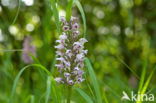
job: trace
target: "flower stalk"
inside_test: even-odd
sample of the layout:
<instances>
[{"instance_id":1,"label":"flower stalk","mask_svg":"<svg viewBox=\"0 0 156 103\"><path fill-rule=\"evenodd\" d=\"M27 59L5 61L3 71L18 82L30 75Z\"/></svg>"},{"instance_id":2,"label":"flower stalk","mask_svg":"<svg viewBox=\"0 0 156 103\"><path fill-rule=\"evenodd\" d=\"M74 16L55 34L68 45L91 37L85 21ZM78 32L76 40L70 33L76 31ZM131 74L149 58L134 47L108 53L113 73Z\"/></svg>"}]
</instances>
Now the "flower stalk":
<instances>
[{"instance_id":1,"label":"flower stalk","mask_svg":"<svg viewBox=\"0 0 156 103\"><path fill-rule=\"evenodd\" d=\"M72 93L72 87L70 86L68 86L68 90L67 97L67 103L70 103L70 101Z\"/></svg>"}]
</instances>

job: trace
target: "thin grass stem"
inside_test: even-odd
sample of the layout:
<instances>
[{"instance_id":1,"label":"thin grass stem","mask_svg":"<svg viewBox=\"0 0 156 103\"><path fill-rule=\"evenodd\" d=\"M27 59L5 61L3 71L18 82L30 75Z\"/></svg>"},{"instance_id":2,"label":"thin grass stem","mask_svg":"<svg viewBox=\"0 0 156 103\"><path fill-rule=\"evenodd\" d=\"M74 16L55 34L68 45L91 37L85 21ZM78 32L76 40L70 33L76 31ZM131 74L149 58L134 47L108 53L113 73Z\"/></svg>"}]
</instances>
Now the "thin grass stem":
<instances>
[{"instance_id":1,"label":"thin grass stem","mask_svg":"<svg viewBox=\"0 0 156 103\"><path fill-rule=\"evenodd\" d=\"M7 50L3 49L5 50L0 50L0 52L12 52L21 51L25 51L22 49L9 49Z\"/></svg>"}]
</instances>

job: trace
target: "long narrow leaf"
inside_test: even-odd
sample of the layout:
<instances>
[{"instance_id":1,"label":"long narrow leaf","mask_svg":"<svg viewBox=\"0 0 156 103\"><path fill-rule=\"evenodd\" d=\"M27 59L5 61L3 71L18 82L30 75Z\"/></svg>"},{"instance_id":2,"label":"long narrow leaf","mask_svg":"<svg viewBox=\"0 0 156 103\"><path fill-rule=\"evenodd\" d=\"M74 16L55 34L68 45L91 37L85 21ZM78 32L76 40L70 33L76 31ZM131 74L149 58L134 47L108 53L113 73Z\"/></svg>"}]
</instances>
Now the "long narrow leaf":
<instances>
[{"instance_id":1,"label":"long narrow leaf","mask_svg":"<svg viewBox=\"0 0 156 103\"><path fill-rule=\"evenodd\" d=\"M72 9L73 3L74 0L69 0L69 2L66 9L66 20L69 21L71 17L72 13Z\"/></svg>"},{"instance_id":2,"label":"long narrow leaf","mask_svg":"<svg viewBox=\"0 0 156 103\"><path fill-rule=\"evenodd\" d=\"M153 75L155 71L155 67L154 69L150 74L145 83L141 91L142 92L138 92L141 94L144 94L146 91L149 85ZM141 103L143 102L139 100L135 103ZM139 96L138 99L140 99Z\"/></svg>"},{"instance_id":3,"label":"long narrow leaf","mask_svg":"<svg viewBox=\"0 0 156 103\"><path fill-rule=\"evenodd\" d=\"M86 23L86 19L84 11L80 2L78 1L80 0L75 0L75 2L74 2L78 8L81 14L83 22L84 33L84 37L86 37L86 32L87 28Z\"/></svg>"},{"instance_id":4,"label":"long narrow leaf","mask_svg":"<svg viewBox=\"0 0 156 103\"><path fill-rule=\"evenodd\" d=\"M147 62L145 62L144 65L143 70L141 74L141 80L140 78L139 88L138 92L140 92L143 86L145 78L147 66Z\"/></svg>"},{"instance_id":5,"label":"long narrow leaf","mask_svg":"<svg viewBox=\"0 0 156 103\"><path fill-rule=\"evenodd\" d=\"M18 0L18 6L17 11L13 20L12 24L14 24L17 19L17 18L19 14L21 2L22 1Z\"/></svg>"},{"instance_id":6,"label":"long narrow leaf","mask_svg":"<svg viewBox=\"0 0 156 103\"><path fill-rule=\"evenodd\" d=\"M20 77L25 70L30 67L38 67L44 71L49 75L51 75L51 73L43 66L39 64L31 64L29 65L28 65L22 68L16 77L14 81L13 87L12 90L10 99L10 103L12 103L12 101L16 88L18 81Z\"/></svg>"},{"instance_id":7,"label":"long narrow leaf","mask_svg":"<svg viewBox=\"0 0 156 103\"><path fill-rule=\"evenodd\" d=\"M91 90L91 85L90 85L88 80L87 79L86 75L84 75L85 80L87 87L89 90L92 96L95 97L95 96L92 89Z\"/></svg>"},{"instance_id":8,"label":"long narrow leaf","mask_svg":"<svg viewBox=\"0 0 156 103\"><path fill-rule=\"evenodd\" d=\"M45 103L49 103L48 102L50 96L51 90L51 77L49 75L47 79L47 83L46 96Z\"/></svg>"},{"instance_id":9,"label":"long narrow leaf","mask_svg":"<svg viewBox=\"0 0 156 103\"><path fill-rule=\"evenodd\" d=\"M34 95L31 95L31 99L30 100L31 102L29 103L35 103L35 99Z\"/></svg>"},{"instance_id":10,"label":"long narrow leaf","mask_svg":"<svg viewBox=\"0 0 156 103\"><path fill-rule=\"evenodd\" d=\"M58 88L56 88L56 83L53 79L52 77L51 80L52 85L51 83L52 87L52 96L54 100L54 103L61 103L60 94L58 93L60 93Z\"/></svg>"},{"instance_id":11,"label":"long narrow leaf","mask_svg":"<svg viewBox=\"0 0 156 103\"><path fill-rule=\"evenodd\" d=\"M52 74L54 72L54 68L56 63L56 54L55 56L52 63L50 68L52 68L50 70Z\"/></svg>"},{"instance_id":12,"label":"long narrow leaf","mask_svg":"<svg viewBox=\"0 0 156 103\"><path fill-rule=\"evenodd\" d=\"M88 69L89 74L91 81L92 85L93 85L96 96L97 100L97 103L102 103L102 100L100 90L99 85L97 81L97 79L95 75L94 71L88 58L86 58L85 61L86 65Z\"/></svg>"},{"instance_id":13,"label":"long narrow leaf","mask_svg":"<svg viewBox=\"0 0 156 103\"><path fill-rule=\"evenodd\" d=\"M140 79L140 78L135 71L126 64L121 58L117 56L117 59L130 70L139 81Z\"/></svg>"},{"instance_id":14,"label":"long narrow leaf","mask_svg":"<svg viewBox=\"0 0 156 103\"><path fill-rule=\"evenodd\" d=\"M145 83L145 84L141 92L143 95L145 93L150 82L154 73L155 69L151 72L151 73L146 82Z\"/></svg>"},{"instance_id":15,"label":"long narrow leaf","mask_svg":"<svg viewBox=\"0 0 156 103\"><path fill-rule=\"evenodd\" d=\"M79 88L75 88L76 91L85 99L87 103L93 103L93 102L90 96L89 96L83 91Z\"/></svg>"},{"instance_id":16,"label":"long narrow leaf","mask_svg":"<svg viewBox=\"0 0 156 103\"><path fill-rule=\"evenodd\" d=\"M60 35L60 27L59 16L58 9L57 9L55 0L50 0L51 2L52 7L51 5L53 13L55 19L55 23L57 28L57 31Z\"/></svg>"}]
</instances>

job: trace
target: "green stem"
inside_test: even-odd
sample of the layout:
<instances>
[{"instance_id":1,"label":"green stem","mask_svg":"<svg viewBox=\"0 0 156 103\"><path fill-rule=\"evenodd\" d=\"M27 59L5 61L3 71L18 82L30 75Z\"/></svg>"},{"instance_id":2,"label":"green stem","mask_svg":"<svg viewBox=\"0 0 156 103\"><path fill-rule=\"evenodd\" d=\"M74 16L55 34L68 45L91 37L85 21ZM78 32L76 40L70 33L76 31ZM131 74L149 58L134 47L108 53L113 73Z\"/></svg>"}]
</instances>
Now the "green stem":
<instances>
[{"instance_id":1,"label":"green stem","mask_svg":"<svg viewBox=\"0 0 156 103\"><path fill-rule=\"evenodd\" d=\"M68 86L68 90L67 97L67 103L71 103L70 102L72 91L72 87Z\"/></svg>"}]
</instances>

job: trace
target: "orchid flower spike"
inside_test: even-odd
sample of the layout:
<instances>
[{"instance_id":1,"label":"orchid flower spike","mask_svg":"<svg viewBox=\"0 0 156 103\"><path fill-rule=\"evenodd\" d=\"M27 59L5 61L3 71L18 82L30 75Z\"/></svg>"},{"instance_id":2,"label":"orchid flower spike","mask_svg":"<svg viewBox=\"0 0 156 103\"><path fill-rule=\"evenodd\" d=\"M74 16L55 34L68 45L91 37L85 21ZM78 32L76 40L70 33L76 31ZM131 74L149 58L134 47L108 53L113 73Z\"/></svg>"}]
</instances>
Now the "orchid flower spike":
<instances>
[{"instance_id":1,"label":"orchid flower spike","mask_svg":"<svg viewBox=\"0 0 156 103\"><path fill-rule=\"evenodd\" d=\"M56 57L57 63L55 66L56 66L60 75L54 79L59 83L60 83L72 86L75 84L83 82L84 80L83 76L84 72L82 69L83 69L84 65L83 60L84 62L85 55L86 55L88 51L86 50L84 50L84 44L88 41L84 38L81 38L80 36L79 27L80 27L77 21L78 19L75 17L71 17L71 19L68 23L65 18L66 17L61 17L60 20L62 28L62 33L59 37L59 40L56 40L57 45L54 47L58 50L56 50L57 59Z\"/></svg>"}]
</instances>

